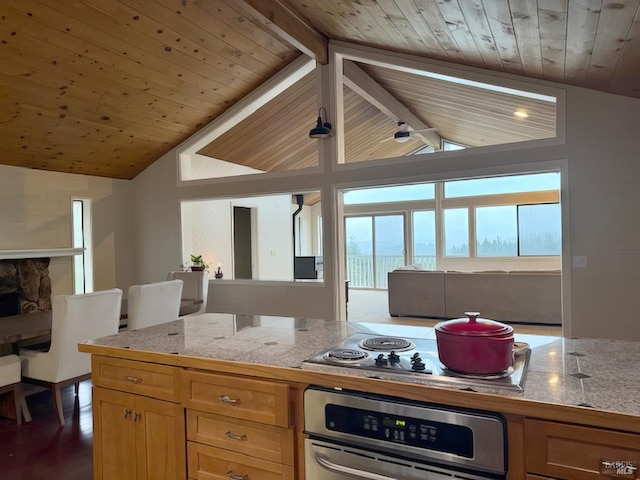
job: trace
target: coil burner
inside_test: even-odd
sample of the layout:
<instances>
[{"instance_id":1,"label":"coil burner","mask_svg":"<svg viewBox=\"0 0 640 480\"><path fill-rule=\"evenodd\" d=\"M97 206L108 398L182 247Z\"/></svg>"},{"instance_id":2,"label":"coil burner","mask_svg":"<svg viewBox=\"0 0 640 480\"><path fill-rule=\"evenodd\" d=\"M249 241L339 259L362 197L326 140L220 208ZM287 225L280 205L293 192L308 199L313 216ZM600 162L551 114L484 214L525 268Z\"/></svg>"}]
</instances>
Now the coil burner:
<instances>
[{"instance_id":1,"label":"coil burner","mask_svg":"<svg viewBox=\"0 0 640 480\"><path fill-rule=\"evenodd\" d=\"M406 339L398 337L389 337L376 336L367 338L359 342L359 346L364 349L374 351L383 352L401 352L414 349L415 348L415 344Z\"/></svg>"},{"instance_id":2,"label":"coil burner","mask_svg":"<svg viewBox=\"0 0 640 480\"><path fill-rule=\"evenodd\" d=\"M330 350L323 356L329 361L339 363L343 363L347 364L359 362L368 358L369 354L360 350L347 348L338 348Z\"/></svg>"}]
</instances>

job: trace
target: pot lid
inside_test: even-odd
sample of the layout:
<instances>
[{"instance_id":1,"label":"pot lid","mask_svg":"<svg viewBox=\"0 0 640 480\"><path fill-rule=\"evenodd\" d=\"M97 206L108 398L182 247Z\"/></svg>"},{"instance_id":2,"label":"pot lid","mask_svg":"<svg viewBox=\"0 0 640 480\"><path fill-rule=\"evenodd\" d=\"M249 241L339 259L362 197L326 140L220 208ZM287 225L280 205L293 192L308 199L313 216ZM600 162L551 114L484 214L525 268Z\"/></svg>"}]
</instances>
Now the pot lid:
<instances>
[{"instance_id":1,"label":"pot lid","mask_svg":"<svg viewBox=\"0 0 640 480\"><path fill-rule=\"evenodd\" d=\"M436 331L448 334L466 336L480 336L484 337L489 336L506 336L513 333L513 327L502 323L487 319L479 318L480 312L465 312L466 317L438 323L435 327Z\"/></svg>"}]
</instances>

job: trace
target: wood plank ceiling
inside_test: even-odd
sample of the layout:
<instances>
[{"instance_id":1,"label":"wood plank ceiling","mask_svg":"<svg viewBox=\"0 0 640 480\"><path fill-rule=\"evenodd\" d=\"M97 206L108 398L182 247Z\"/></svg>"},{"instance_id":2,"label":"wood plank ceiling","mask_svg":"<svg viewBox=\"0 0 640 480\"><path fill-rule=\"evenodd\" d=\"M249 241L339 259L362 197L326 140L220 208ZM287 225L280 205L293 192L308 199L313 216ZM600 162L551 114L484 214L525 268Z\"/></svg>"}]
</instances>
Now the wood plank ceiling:
<instances>
[{"instance_id":1,"label":"wood plank ceiling","mask_svg":"<svg viewBox=\"0 0 640 480\"><path fill-rule=\"evenodd\" d=\"M6 0L0 7L0 50L3 56L0 68L0 112L2 163L40 169L127 179L133 178L163 154L184 140L300 55L298 51L250 21L232 6L235 2L208 0L183 2L175 0Z\"/></svg>"},{"instance_id":2,"label":"wood plank ceiling","mask_svg":"<svg viewBox=\"0 0 640 480\"><path fill-rule=\"evenodd\" d=\"M640 0L357 0L6 0L0 4L0 147L3 153L0 163L38 169L130 179L305 52L323 61L321 49L313 47L331 38L442 60L640 98ZM438 127L438 135L475 146L492 142L500 129L471 132L434 111L435 99L419 95L416 80L384 69L362 66L362 70L426 124ZM378 137L392 134L396 125L350 89L345 90L345 125L360 126ZM308 83L297 94L308 93L294 117L288 110L281 120L293 137L295 128L302 132L300 149L316 115ZM302 168L315 154L291 157L288 168L281 148L260 159L247 151L234 161L267 169ZM380 142L370 143L368 149L349 140L349 132L345 139L349 157L356 161L379 154ZM227 148L252 137L226 135Z\"/></svg>"},{"instance_id":3,"label":"wood plank ceiling","mask_svg":"<svg viewBox=\"0 0 640 480\"><path fill-rule=\"evenodd\" d=\"M360 64L346 70L345 76L361 73L367 75L402 105L410 105L412 112L426 124L436 125L439 136L453 142L475 147L555 137L555 103L512 95L394 70ZM315 125L316 107L316 75L311 73L196 153L263 171L283 171L312 167L318 164L316 140L310 139L307 132ZM390 140L398 129L396 122L398 118L386 115L360 95L344 86L344 110L345 162L350 163L408 155L424 147L426 142L419 138L412 138L402 144ZM528 112L525 120L514 116L514 111Z\"/></svg>"},{"instance_id":4,"label":"wood plank ceiling","mask_svg":"<svg viewBox=\"0 0 640 480\"><path fill-rule=\"evenodd\" d=\"M291 4L317 28L331 38L462 64L594 89L632 97L640 97L640 0L362 0L354 1L332 0L288 0Z\"/></svg>"}]
</instances>

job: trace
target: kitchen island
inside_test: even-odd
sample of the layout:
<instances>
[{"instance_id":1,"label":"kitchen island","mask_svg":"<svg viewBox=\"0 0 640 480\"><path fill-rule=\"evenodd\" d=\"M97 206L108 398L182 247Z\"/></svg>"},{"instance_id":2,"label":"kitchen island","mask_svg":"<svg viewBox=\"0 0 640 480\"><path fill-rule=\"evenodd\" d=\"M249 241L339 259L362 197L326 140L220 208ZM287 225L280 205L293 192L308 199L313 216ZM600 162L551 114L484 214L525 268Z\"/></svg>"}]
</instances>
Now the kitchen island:
<instances>
[{"instance_id":1,"label":"kitchen island","mask_svg":"<svg viewBox=\"0 0 640 480\"><path fill-rule=\"evenodd\" d=\"M640 358L640 344L620 341L516 335L516 340L530 344L531 354L523 392L434 385L427 379L404 381L376 378L372 373L301 368L303 361L357 332L413 338L435 338L432 328L245 315L205 314L137 331L127 331L80 345L79 350L93 354L95 478L202 478L229 478L212 473L241 463L258 478L304 478L304 450L303 392L309 384L397 397L414 401L502 413L507 420L509 479L572 478L603 478L598 471L616 461L640 463L640 387L631 368ZM258 446L234 438L236 429L246 429L263 439ZM144 424L139 432L127 433L128 424L118 431L116 423L118 417ZM127 452L138 448L138 457L155 458L159 463L128 459ZM127 450L120 439L116 446L112 435L132 438ZM235 397L245 396L242 405L232 403ZM216 430L227 440L214 440ZM121 464L113 461L113 448ZM633 470L638 464L623 464Z\"/></svg>"}]
</instances>

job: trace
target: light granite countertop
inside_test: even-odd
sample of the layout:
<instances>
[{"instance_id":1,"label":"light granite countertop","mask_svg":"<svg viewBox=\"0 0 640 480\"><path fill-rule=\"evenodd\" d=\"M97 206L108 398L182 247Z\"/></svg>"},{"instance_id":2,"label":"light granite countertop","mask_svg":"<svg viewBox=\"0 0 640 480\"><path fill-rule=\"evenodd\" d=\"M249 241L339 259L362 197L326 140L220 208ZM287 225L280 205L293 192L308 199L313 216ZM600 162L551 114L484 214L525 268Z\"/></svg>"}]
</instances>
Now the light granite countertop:
<instances>
[{"instance_id":1,"label":"light granite countertop","mask_svg":"<svg viewBox=\"0 0 640 480\"><path fill-rule=\"evenodd\" d=\"M290 368L300 368L304 360L331 347L347 337L359 332L413 338L435 338L434 328L357 322L341 322L284 317L223 314L203 314L140 330L129 331L125 330L116 335L93 340L88 344L152 352ZM513 396L535 401L570 406L588 407L616 413L640 415L640 383L634 374L640 362L640 343L615 340L565 338L559 337L515 334L515 340L528 343L532 350L523 392L495 392L502 395ZM410 382L429 384L427 380Z\"/></svg>"}]
</instances>

